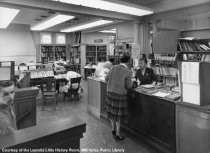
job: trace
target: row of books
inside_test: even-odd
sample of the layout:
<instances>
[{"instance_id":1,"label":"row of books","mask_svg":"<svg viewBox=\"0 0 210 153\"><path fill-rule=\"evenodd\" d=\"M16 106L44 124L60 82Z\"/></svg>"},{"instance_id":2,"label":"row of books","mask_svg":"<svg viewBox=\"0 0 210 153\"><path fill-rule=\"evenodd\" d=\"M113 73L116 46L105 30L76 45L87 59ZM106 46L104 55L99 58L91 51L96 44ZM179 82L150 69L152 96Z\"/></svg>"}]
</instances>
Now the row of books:
<instances>
[{"instance_id":1,"label":"row of books","mask_svg":"<svg viewBox=\"0 0 210 153\"><path fill-rule=\"evenodd\" d=\"M154 66L156 67L153 67L154 72L156 75L167 76L177 77L178 71L178 69L177 68L169 67L164 67L160 66L162 67Z\"/></svg>"},{"instance_id":2,"label":"row of books","mask_svg":"<svg viewBox=\"0 0 210 153\"><path fill-rule=\"evenodd\" d=\"M53 70L37 70L39 71L33 70L35 71L31 71L30 76L32 79L36 78L49 77L54 77L54 73Z\"/></svg>"},{"instance_id":3,"label":"row of books","mask_svg":"<svg viewBox=\"0 0 210 153\"><path fill-rule=\"evenodd\" d=\"M173 56L164 56L160 54L154 54L154 59L156 60L169 61L175 61L175 58L177 57Z\"/></svg>"},{"instance_id":4,"label":"row of books","mask_svg":"<svg viewBox=\"0 0 210 153\"><path fill-rule=\"evenodd\" d=\"M107 48L106 46L97 46L97 51L104 52L106 52Z\"/></svg>"},{"instance_id":5,"label":"row of books","mask_svg":"<svg viewBox=\"0 0 210 153\"><path fill-rule=\"evenodd\" d=\"M210 54L183 54L182 57L185 62L186 60L189 61L204 62L210 62Z\"/></svg>"},{"instance_id":6,"label":"row of books","mask_svg":"<svg viewBox=\"0 0 210 153\"><path fill-rule=\"evenodd\" d=\"M101 52L99 53L98 51L97 56L106 56L106 52Z\"/></svg>"},{"instance_id":7,"label":"row of books","mask_svg":"<svg viewBox=\"0 0 210 153\"><path fill-rule=\"evenodd\" d=\"M64 46L61 47L60 45L59 47L55 47L55 51L58 52L66 52L66 47Z\"/></svg>"},{"instance_id":8,"label":"row of books","mask_svg":"<svg viewBox=\"0 0 210 153\"><path fill-rule=\"evenodd\" d=\"M41 46L41 51L44 52L53 52L53 46Z\"/></svg>"},{"instance_id":9,"label":"row of books","mask_svg":"<svg viewBox=\"0 0 210 153\"><path fill-rule=\"evenodd\" d=\"M96 56L96 52L86 52L86 56Z\"/></svg>"},{"instance_id":10,"label":"row of books","mask_svg":"<svg viewBox=\"0 0 210 153\"><path fill-rule=\"evenodd\" d=\"M42 53L42 57L50 57L54 56L53 52L48 52L50 53Z\"/></svg>"},{"instance_id":11,"label":"row of books","mask_svg":"<svg viewBox=\"0 0 210 153\"><path fill-rule=\"evenodd\" d=\"M163 82L165 85L174 86L178 86L178 79L170 78L163 78Z\"/></svg>"},{"instance_id":12,"label":"row of books","mask_svg":"<svg viewBox=\"0 0 210 153\"><path fill-rule=\"evenodd\" d=\"M180 42L179 40L178 45L178 51L205 51L210 50L210 45L209 41L207 44L207 42L205 43L193 41L182 41Z\"/></svg>"}]
</instances>

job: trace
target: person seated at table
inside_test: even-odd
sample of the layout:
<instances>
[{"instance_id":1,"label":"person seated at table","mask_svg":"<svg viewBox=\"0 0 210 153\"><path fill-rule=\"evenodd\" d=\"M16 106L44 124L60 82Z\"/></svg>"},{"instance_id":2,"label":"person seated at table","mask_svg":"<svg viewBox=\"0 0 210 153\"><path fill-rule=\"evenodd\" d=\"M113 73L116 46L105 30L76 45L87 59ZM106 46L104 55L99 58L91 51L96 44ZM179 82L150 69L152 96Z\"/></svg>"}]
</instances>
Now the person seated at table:
<instances>
[{"instance_id":1,"label":"person seated at table","mask_svg":"<svg viewBox=\"0 0 210 153\"><path fill-rule=\"evenodd\" d=\"M147 67L147 59L145 58L141 58L139 61L139 65L140 67L136 72L135 78L138 83L138 85L142 85L156 83L156 77L154 73L153 69Z\"/></svg>"},{"instance_id":2,"label":"person seated at table","mask_svg":"<svg viewBox=\"0 0 210 153\"><path fill-rule=\"evenodd\" d=\"M83 67L86 68L92 68L93 64L91 61L90 63L89 63L85 66Z\"/></svg>"},{"instance_id":3,"label":"person seated at table","mask_svg":"<svg viewBox=\"0 0 210 153\"><path fill-rule=\"evenodd\" d=\"M97 64L98 67L102 67L105 62L101 59L98 59Z\"/></svg>"},{"instance_id":4,"label":"person seated at table","mask_svg":"<svg viewBox=\"0 0 210 153\"><path fill-rule=\"evenodd\" d=\"M74 78L80 77L82 76L78 73L74 71L68 71L67 73L66 80L68 81L67 85L64 86L61 90L61 92L68 92L68 90L70 87L71 83L71 79ZM72 84L73 89L74 88L78 88L76 87L80 86L80 88L78 92L79 94L81 92L81 88L80 84L76 83L74 84Z\"/></svg>"},{"instance_id":5,"label":"person seated at table","mask_svg":"<svg viewBox=\"0 0 210 153\"><path fill-rule=\"evenodd\" d=\"M14 112L13 103L15 93L14 90L14 83L11 81L0 81L0 135L4 135L15 131L17 130L16 121L16 117Z\"/></svg>"},{"instance_id":6,"label":"person seated at table","mask_svg":"<svg viewBox=\"0 0 210 153\"><path fill-rule=\"evenodd\" d=\"M61 60L56 61L53 63L53 67L55 74L64 73L66 70L67 69L63 66L66 65L66 61L64 61L64 58L59 59Z\"/></svg>"}]
</instances>

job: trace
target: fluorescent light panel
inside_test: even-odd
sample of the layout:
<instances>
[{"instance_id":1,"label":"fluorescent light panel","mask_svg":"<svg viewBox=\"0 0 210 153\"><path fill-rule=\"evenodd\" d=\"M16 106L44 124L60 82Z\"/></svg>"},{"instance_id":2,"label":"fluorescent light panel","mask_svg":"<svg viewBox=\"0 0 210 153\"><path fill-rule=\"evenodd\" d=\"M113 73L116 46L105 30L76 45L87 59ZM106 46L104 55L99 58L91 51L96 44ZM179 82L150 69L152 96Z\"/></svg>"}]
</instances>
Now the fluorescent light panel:
<instances>
[{"instance_id":1,"label":"fluorescent light panel","mask_svg":"<svg viewBox=\"0 0 210 153\"><path fill-rule=\"evenodd\" d=\"M52 27L56 25L64 22L73 18L75 17L73 16L60 14L58 13L49 18L45 20L44 20L31 28L31 30L38 31L44 30L48 28Z\"/></svg>"},{"instance_id":2,"label":"fluorescent light panel","mask_svg":"<svg viewBox=\"0 0 210 153\"><path fill-rule=\"evenodd\" d=\"M99 32L106 33L116 33L116 31L108 30L104 30Z\"/></svg>"},{"instance_id":3,"label":"fluorescent light panel","mask_svg":"<svg viewBox=\"0 0 210 153\"><path fill-rule=\"evenodd\" d=\"M134 7L134 4L130 6L116 3L100 0L96 0L92 1L92 3L88 0L51 0L54 1L59 1L63 3L67 3L75 5L79 5L83 6L88 7L99 9L110 11L112 11L122 13L133 15L140 16L146 15L154 13L151 9L144 7L136 5L135 6L137 7Z\"/></svg>"},{"instance_id":4,"label":"fluorescent light panel","mask_svg":"<svg viewBox=\"0 0 210 153\"><path fill-rule=\"evenodd\" d=\"M8 26L19 12L21 10L15 9L13 9L4 7L0 7L0 28L7 28Z\"/></svg>"},{"instance_id":5,"label":"fluorescent light panel","mask_svg":"<svg viewBox=\"0 0 210 153\"><path fill-rule=\"evenodd\" d=\"M73 27L71 27L61 30L61 32L71 32L78 31L86 29L95 27L106 24L113 22L114 21L106 20L99 20L95 21L88 23L80 25Z\"/></svg>"},{"instance_id":6,"label":"fluorescent light panel","mask_svg":"<svg viewBox=\"0 0 210 153\"><path fill-rule=\"evenodd\" d=\"M98 32L107 33L116 33L116 27L115 29L105 30L100 31Z\"/></svg>"}]
</instances>

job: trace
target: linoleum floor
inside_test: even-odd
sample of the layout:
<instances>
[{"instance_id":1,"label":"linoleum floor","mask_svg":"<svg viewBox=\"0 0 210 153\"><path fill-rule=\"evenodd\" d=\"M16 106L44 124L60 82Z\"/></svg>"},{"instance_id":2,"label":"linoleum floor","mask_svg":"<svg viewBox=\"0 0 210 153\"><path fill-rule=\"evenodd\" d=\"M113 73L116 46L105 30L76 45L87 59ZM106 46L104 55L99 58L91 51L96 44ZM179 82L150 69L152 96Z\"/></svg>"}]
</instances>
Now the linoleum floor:
<instances>
[{"instance_id":1,"label":"linoleum floor","mask_svg":"<svg viewBox=\"0 0 210 153\"><path fill-rule=\"evenodd\" d=\"M138 139L137 139L132 135L127 132L123 131L123 135L125 135L125 140L116 142L113 137L111 133L111 129L109 123L96 118L87 111L87 81L82 80L82 86L84 91L81 95L80 101L71 101L67 98L64 102L63 99L63 94L59 93L57 98L58 100L57 109L53 111L53 104L48 102L43 112L42 107L42 96L41 91L37 98L37 124L44 123L61 119L64 119L72 116L76 116L83 120L83 121L87 123L86 130L83 137L80 142L81 149L88 149L88 153L90 152L95 153L95 152L108 153L114 152L123 153L156 153L152 149Z\"/></svg>"}]
</instances>

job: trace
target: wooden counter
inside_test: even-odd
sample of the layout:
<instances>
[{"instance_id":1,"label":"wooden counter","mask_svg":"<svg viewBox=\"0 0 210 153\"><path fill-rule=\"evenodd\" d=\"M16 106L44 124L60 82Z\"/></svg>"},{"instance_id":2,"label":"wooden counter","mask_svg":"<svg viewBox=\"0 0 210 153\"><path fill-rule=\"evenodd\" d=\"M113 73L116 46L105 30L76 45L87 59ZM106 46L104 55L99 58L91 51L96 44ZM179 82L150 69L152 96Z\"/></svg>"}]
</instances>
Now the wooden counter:
<instances>
[{"instance_id":1,"label":"wooden counter","mask_svg":"<svg viewBox=\"0 0 210 153\"><path fill-rule=\"evenodd\" d=\"M176 139L177 147L177 153L209 153L210 151L210 111L209 107L206 106L202 107L197 106L187 103L182 103L184 102L180 103L177 103L176 108L176 135L177 141Z\"/></svg>"},{"instance_id":2,"label":"wooden counter","mask_svg":"<svg viewBox=\"0 0 210 153\"><path fill-rule=\"evenodd\" d=\"M106 96L106 83L104 81L96 79L89 77L87 78L88 82L88 111L95 116L95 117L100 118L101 116L104 112L104 107Z\"/></svg>"},{"instance_id":3,"label":"wooden counter","mask_svg":"<svg viewBox=\"0 0 210 153\"><path fill-rule=\"evenodd\" d=\"M158 149L158 152L168 152L175 153L176 151L175 117L175 107L176 103L171 100L166 99L153 96L144 93L138 92L134 90L134 91L128 93L128 115L127 119L124 123L124 128L130 131L134 134L140 138L153 146Z\"/></svg>"},{"instance_id":4,"label":"wooden counter","mask_svg":"<svg viewBox=\"0 0 210 153\"><path fill-rule=\"evenodd\" d=\"M135 135L153 146L158 149L158 152L164 152L169 153L167 152L176 153L176 141L175 118L175 110L176 102L170 99L157 97L153 96L150 94L145 92L145 90L136 89L128 93L128 115L127 119L123 124L123 128L127 130ZM88 77L88 110L94 115L99 118L104 117L106 118L104 107L106 98L107 86L105 82L100 80Z\"/></svg>"},{"instance_id":5,"label":"wooden counter","mask_svg":"<svg viewBox=\"0 0 210 153\"><path fill-rule=\"evenodd\" d=\"M27 87L29 88L25 88L15 89L15 95L14 104L15 112L17 120L17 127L19 130L25 128L30 127L36 125L37 121L36 120L36 97L39 92L39 89L36 87Z\"/></svg>"},{"instance_id":6,"label":"wooden counter","mask_svg":"<svg viewBox=\"0 0 210 153\"><path fill-rule=\"evenodd\" d=\"M153 146L159 150L156 152L173 153L210 153L210 106L204 106L202 107L186 103L165 98L156 97L152 95L144 90L140 89L136 89L128 93L128 115L127 119L123 124L123 128L127 130L146 142ZM104 110L106 91L106 83L102 81L95 79L89 78L89 83L88 85L92 86L90 92L92 95L89 100L93 100L97 93L98 95L94 102L94 106L97 106L98 117L105 117ZM94 88L95 85L99 86L96 88ZM89 101L90 105L93 101Z\"/></svg>"},{"instance_id":7,"label":"wooden counter","mask_svg":"<svg viewBox=\"0 0 210 153\"><path fill-rule=\"evenodd\" d=\"M70 118L64 119L47 123L45 123L35 126L21 130L16 131L13 133L6 135L0 137L0 151L2 148L11 149L19 149L23 148L28 149L28 151L24 151L27 152L32 152L32 149L39 149L41 150L36 152L49 152L48 148L49 149L68 149L68 153L69 152L74 152L79 153L80 145L80 140L83 136L83 134L86 130L86 123L85 123L81 120L77 118L72 117ZM49 151L52 152L60 152L58 151ZM69 149L72 149L72 151L70 150Z\"/></svg>"}]
</instances>

